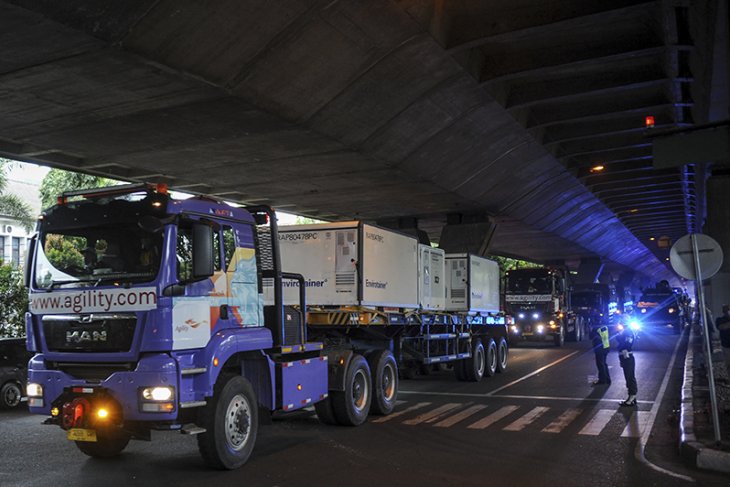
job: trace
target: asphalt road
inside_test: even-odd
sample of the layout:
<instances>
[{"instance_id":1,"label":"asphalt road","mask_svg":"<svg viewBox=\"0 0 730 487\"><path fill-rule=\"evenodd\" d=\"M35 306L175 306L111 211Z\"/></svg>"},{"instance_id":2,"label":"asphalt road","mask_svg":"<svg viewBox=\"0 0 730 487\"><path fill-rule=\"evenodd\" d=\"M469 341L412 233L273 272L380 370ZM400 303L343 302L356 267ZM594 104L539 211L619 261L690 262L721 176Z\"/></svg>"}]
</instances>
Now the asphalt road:
<instances>
[{"instance_id":1,"label":"asphalt road","mask_svg":"<svg viewBox=\"0 0 730 487\"><path fill-rule=\"evenodd\" d=\"M641 336L636 352L640 402L637 408L621 408L617 403L627 395L616 352L609 357L613 384L606 388L594 388L588 383L596 371L587 341L558 348L546 344L512 349L508 371L478 383L458 383L446 369L401 384L397 411L389 417L371 417L367 424L354 428L321 425L310 410L276 417L272 425L262 427L254 454L247 465L237 471L223 472L207 469L199 457L195 438L174 433L154 433L152 443L134 441L118 458L104 461L87 458L74 447L59 428L39 425L42 419L24 411L0 412L0 486L114 486L118 485L233 486L445 486L629 486L728 485L728 477L685 468L678 457L676 416L685 344L671 334Z\"/></svg>"}]
</instances>

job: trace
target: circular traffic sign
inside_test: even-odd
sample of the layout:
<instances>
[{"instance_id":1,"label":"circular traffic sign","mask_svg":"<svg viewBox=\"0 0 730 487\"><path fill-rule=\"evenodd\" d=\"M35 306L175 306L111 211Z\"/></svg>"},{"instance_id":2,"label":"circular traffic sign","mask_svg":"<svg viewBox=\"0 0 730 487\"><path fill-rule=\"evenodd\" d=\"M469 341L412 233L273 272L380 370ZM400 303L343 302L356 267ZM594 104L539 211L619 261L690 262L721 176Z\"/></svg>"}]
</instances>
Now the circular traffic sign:
<instances>
[{"instance_id":1,"label":"circular traffic sign","mask_svg":"<svg viewBox=\"0 0 730 487\"><path fill-rule=\"evenodd\" d=\"M701 277L703 280L714 276L719 270L723 261L723 253L721 248L717 241L706 235L702 234L694 234L696 242L699 259L699 268ZM696 280L695 263L692 242L692 235L688 234L680 238L672 247L670 251L670 262L673 269L681 276L687 279Z\"/></svg>"}]
</instances>

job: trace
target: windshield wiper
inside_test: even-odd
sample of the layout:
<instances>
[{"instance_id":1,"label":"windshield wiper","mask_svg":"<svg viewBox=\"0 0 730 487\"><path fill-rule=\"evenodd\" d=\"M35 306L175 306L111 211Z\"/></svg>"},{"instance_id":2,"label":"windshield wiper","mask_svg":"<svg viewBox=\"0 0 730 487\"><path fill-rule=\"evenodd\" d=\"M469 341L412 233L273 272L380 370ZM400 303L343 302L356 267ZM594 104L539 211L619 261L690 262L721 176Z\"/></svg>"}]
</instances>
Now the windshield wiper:
<instances>
[{"instance_id":1,"label":"windshield wiper","mask_svg":"<svg viewBox=\"0 0 730 487\"><path fill-rule=\"evenodd\" d=\"M92 282L96 280L95 278L85 278L87 279L65 280L57 281L53 280L50 285L47 289L47 291L51 291L54 287L58 285L62 285L76 283L88 282Z\"/></svg>"}]
</instances>

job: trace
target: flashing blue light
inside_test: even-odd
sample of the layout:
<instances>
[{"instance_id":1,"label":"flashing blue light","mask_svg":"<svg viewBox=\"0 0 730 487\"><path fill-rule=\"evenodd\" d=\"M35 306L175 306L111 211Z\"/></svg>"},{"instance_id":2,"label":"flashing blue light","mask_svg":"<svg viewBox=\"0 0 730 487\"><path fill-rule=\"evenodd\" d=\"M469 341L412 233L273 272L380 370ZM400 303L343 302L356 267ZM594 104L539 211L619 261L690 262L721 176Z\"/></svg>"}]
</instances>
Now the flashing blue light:
<instances>
[{"instance_id":1,"label":"flashing blue light","mask_svg":"<svg viewBox=\"0 0 730 487\"><path fill-rule=\"evenodd\" d=\"M638 321L633 321L629 323L629 325L630 329L634 331L638 331L641 329L641 325L640 324Z\"/></svg>"}]
</instances>

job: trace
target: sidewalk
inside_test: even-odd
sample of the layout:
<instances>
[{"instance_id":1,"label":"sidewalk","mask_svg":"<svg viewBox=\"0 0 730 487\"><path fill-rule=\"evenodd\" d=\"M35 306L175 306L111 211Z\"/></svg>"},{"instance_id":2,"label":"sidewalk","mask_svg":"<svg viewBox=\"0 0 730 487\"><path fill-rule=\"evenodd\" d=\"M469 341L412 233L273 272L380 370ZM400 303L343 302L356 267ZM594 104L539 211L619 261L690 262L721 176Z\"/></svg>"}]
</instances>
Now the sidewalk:
<instances>
[{"instance_id":1,"label":"sidewalk","mask_svg":"<svg viewBox=\"0 0 730 487\"><path fill-rule=\"evenodd\" d=\"M715 445L708 377L703 348L704 337L700 334L698 325L691 325L689 341L685 362L680 421L680 452L689 465L702 469L730 473L730 380L717 333L711 342L713 351L712 358L718 404L720 429L722 441L720 445Z\"/></svg>"}]
</instances>

